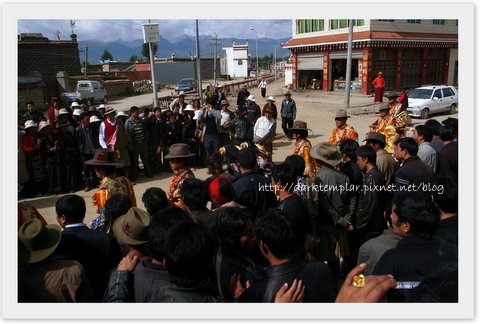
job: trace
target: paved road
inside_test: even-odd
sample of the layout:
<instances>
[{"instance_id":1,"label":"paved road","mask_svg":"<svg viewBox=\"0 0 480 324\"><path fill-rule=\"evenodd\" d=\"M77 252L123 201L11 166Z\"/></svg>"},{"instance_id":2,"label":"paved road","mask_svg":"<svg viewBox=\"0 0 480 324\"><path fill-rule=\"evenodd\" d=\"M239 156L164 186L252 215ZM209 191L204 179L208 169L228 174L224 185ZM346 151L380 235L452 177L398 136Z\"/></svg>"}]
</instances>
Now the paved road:
<instances>
[{"instance_id":1,"label":"paved road","mask_svg":"<svg viewBox=\"0 0 480 324\"><path fill-rule=\"evenodd\" d=\"M344 94L337 92L324 92L315 90L292 91L292 98L297 102L297 119L306 121L311 131L309 138L313 145L327 140L329 134L335 125L334 116L337 109L344 107ZM379 106L373 104L373 97L352 92L348 113L353 116L347 122L358 131L360 139L363 139L364 135L368 130L368 126L378 117L375 112ZM171 173L163 173L152 178L139 177L137 183L134 188L137 199L138 206L142 208L141 196L148 187L158 186L167 192L172 175ZM56 222L54 205L59 196L48 196L37 198L29 199L34 206L38 208L48 222ZM140 106L149 104L153 101L151 93L139 96L113 101L109 104L119 110L127 110L134 105ZM274 143L273 158L274 162L280 162L293 152L293 143L278 136ZM281 79L267 85L267 96L274 95L278 109L280 105L284 89ZM88 192L80 191L76 193L85 198L87 205L87 214L86 219L87 223L96 216L91 197L95 190ZM257 98L257 102L262 108L266 100L260 96L260 90L256 87L248 90ZM198 178L204 179L208 176L205 169L200 169L194 172ZM442 121L450 115L439 115L432 118ZM232 105L237 100L233 95L227 98ZM425 120L413 119L413 124L421 124ZM277 132L280 136L281 128L278 124ZM159 93L170 94L170 90ZM457 118L457 114L451 116Z\"/></svg>"}]
</instances>

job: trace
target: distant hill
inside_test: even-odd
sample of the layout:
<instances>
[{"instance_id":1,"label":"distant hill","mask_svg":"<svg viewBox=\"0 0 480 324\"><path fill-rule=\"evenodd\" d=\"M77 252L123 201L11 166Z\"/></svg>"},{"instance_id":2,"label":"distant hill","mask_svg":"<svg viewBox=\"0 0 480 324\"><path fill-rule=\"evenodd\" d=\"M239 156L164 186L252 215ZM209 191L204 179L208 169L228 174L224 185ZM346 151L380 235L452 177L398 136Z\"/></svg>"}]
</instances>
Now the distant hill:
<instances>
[{"instance_id":1,"label":"distant hill","mask_svg":"<svg viewBox=\"0 0 480 324\"><path fill-rule=\"evenodd\" d=\"M99 61L104 51L107 50L111 53L115 60L124 61L128 61L133 54L143 58L142 53L143 39L131 41L104 42L97 40L93 40L79 41L79 50L83 50L88 43L88 60L90 64L94 64ZM177 42L171 42L161 36L157 55L159 57L170 57L174 51L176 58L186 58L195 56L196 53L195 38L186 36ZM258 53L260 58L266 55L273 55L274 47L290 39L289 38L279 39L274 39L262 38L258 40ZM205 36L200 38L200 57L213 57L214 48L213 43L213 38ZM241 39L225 38L227 39L219 39L220 44L217 47L217 54L225 55L224 47L231 47L234 41L237 44L245 44L247 40ZM277 46L277 58L279 58L290 55L290 51ZM252 57L255 57L256 50L255 47L255 39L249 39L249 51ZM85 54L81 51L80 56L81 63L85 58Z\"/></svg>"}]
</instances>

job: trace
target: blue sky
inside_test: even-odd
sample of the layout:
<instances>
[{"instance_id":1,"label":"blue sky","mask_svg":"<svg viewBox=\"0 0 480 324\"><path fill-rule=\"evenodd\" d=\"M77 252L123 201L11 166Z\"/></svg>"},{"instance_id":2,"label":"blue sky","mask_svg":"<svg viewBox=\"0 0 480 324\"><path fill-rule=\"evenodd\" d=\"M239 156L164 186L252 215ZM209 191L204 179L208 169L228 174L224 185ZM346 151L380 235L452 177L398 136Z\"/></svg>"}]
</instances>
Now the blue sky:
<instances>
[{"instance_id":1,"label":"blue sky","mask_svg":"<svg viewBox=\"0 0 480 324\"><path fill-rule=\"evenodd\" d=\"M258 38L269 38L274 39L287 38L291 37L291 20L280 19L258 20L204 20L199 20L199 31L200 35L212 35L216 32L219 38L231 38L254 39L256 33L249 28L254 28L258 34ZM112 41L120 40L125 41L129 41L143 38L142 29L142 24L149 22L145 20L124 19L120 20L116 19L106 19L104 20L75 20L75 25L74 29L80 41L93 39L97 40ZM70 20L64 20L44 19L40 20L32 19L18 21L18 33L41 33L50 39L54 39L56 31L60 31L60 39L68 39L71 32L70 24ZM172 42L185 38L185 34L189 37L195 37L195 20L185 20L151 20L152 23L159 23L160 32L162 36Z\"/></svg>"}]
</instances>

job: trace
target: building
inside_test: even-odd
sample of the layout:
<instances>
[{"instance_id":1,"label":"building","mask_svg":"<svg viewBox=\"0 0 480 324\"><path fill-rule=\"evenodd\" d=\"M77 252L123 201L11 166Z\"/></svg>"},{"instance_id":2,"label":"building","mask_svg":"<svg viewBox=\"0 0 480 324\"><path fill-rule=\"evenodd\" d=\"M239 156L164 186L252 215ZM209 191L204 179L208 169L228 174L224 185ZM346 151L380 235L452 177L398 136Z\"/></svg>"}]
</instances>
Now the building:
<instances>
[{"instance_id":1,"label":"building","mask_svg":"<svg viewBox=\"0 0 480 324\"><path fill-rule=\"evenodd\" d=\"M401 20L385 19L360 20L353 20L352 63L351 77L352 87L364 94L369 94L374 90L371 83L378 71L382 71L386 80L386 90L399 90L405 87L411 88L426 84L443 84L458 85L458 20L428 19ZM348 40L348 19L300 19L292 21L292 39L282 44L283 48L289 49L291 53L292 74L289 86L293 89L302 88L313 88L315 84L324 91L332 91L344 87L345 82Z\"/></svg>"},{"instance_id":2,"label":"building","mask_svg":"<svg viewBox=\"0 0 480 324\"><path fill-rule=\"evenodd\" d=\"M233 43L232 47L227 47L222 49L226 51L226 66L227 70L226 72L231 78L244 77L248 77L248 64L249 60L248 53L248 42L243 45L238 45Z\"/></svg>"}]
</instances>

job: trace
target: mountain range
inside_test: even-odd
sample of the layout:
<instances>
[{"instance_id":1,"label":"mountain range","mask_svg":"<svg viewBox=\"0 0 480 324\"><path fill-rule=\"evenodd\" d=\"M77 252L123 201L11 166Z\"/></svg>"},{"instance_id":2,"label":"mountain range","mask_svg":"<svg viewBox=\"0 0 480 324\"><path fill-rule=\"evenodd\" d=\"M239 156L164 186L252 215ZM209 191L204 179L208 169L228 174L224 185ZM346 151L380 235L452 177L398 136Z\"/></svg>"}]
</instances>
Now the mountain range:
<instances>
[{"instance_id":1,"label":"mountain range","mask_svg":"<svg viewBox=\"0 0 480 324\"><path fill-rule=\"evenodd\" d=\"M132 55L136 55L141 58L145 59L142 54L143 38L131 41L102 42L101 40L91 40L79 41L80 59L83 63L85 59L85 46L88 45L88 62L91 64L97 64L105 50L109 51L115 60L122 61L128 61ZM196 46L194 38L186 35L180 41L172 42L161 36L158 45L157 58L171 57L173 52L177 58L188 58L196 56ZM276 51L277 59L290 55L290 51L282 48L280 44L289 40L289 38L280 39L258 38L258 54L260 58L266 55L273 55L275 46L279 45ZM245 44L248 40L249 48L249 53L252 58L256 56L255 39L243 39L225 38L217 40L217 54L224 56L226 52L221 48L226 47L231 47L233 43L238 44ZM210 36L201 36L199 40L200 44L200 57L213 57L215 40Z\"/></svg>"}]
</instances>

